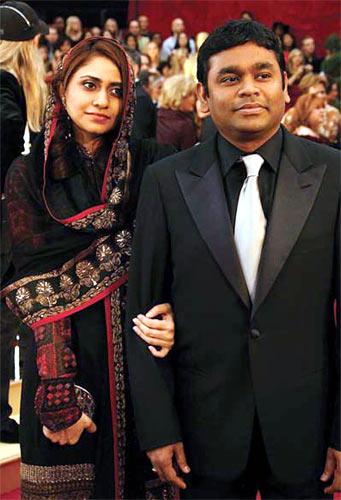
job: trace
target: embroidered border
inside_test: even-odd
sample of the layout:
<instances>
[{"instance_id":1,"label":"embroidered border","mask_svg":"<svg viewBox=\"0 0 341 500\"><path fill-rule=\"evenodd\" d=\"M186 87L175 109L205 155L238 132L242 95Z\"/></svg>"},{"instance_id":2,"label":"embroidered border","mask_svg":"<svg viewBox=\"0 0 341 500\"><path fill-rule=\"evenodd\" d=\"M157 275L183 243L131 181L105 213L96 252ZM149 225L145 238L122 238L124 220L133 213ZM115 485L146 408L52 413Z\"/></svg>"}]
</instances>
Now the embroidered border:
<instances>
[{"instance_id":1,"label":"embroidered border","mask_svg":"<svg viewBox=\"0 0 341 500\"><path fill-rule=\"evenodd\" d=\"M111 294L111 315L113 351L114 356L113 363L113 367L115 375L116 414L116 415L118 450L119 472L119 486L121 493L121 498L124 498L125 467L126 449L126 416L125 387L124 373L123 354L123 340L122 323L120 301L120 288Z\"/></svg>"},{"instance_id":2,"label":"embroidered border","mask_svg":"<svg viewBox=\"0 0 341 500\"><path fill-rule=\"evenodd\" d=\"M76 258L69 261L60 268L51 272L22 279L11 285L4 290L2 296L8 295L6 299L7 306L28 325L30 326L46 318L62 314L72 309L80 307L103 292L108 288L127 274L131 247L131 233L126 230L122 230L109 240L109 237L101 238ZM88 257L81 261L84 256Z\"/></svg>"},{"instance_id":3,"label":"embroidered border","mask_svg":"<svg viewBox=\"0 0 341 500\"><path fill-rule=\"evenodd\" d=\"M43 466L33 465L21 463L21 498L29 500L45 498L46 499L80 499L91 498L94 490L95 470L95 465L89 463L69 465Z\"/></svg>"}]
</instances>

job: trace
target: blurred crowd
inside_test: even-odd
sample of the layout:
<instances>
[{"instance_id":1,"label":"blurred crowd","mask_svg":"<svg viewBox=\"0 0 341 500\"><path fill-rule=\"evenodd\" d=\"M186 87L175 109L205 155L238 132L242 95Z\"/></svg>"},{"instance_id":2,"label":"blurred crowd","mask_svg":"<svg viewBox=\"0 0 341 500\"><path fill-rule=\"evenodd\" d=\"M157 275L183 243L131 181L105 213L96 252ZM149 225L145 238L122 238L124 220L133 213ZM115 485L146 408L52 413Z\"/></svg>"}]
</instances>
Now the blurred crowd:
<instances>
[{"instance_id":1,"label":"blurred crowd","mask_svg":"<svg viewBox=\"0 0 341 500\"><path fill-rule=\"evenodd\" d=\"M71 16L66 19L60 16L56 17L49 26L49 33L41 37L39 44L39 51L44 63L46 84L51 81L59 63L66 53L78 42L82 39L94 36L102 36L117 39L123 44L133 64L137 86L137 103L135 132L139 138L154 137L161 143L172 142L177 149L185 149L203 139L214 130L213 124L202 115L195 98L196 66L197 51L208 35L205 31L193 35L187 32L184 21L180 18L173 19L170 28L170 36L164 39L160 32L154 31L146 15L141 15L136 19L129 20L126 30L122 29L114 18L107 18L103 26L86 27L78 16ZM281 42L287 69L290 100L283 122L290 132L320 142L339 147L340 113L340 39L337 34L331 34L325 42L325 54L322 59L316 55L314 38L307 33L300 41L296 39L294 29L281 22L275 22L271 27ZM252 13L246 11L241 13L241 18L253 19Z\"/></svg>"}]
</instances>

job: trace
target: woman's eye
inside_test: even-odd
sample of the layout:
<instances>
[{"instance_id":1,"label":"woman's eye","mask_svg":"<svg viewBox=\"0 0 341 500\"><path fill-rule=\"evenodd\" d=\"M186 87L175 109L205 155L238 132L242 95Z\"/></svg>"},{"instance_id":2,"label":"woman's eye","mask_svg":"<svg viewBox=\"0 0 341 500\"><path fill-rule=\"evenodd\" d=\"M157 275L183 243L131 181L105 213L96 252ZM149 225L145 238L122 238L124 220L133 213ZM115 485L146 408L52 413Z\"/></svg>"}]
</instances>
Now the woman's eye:
<instances>
[{"instance_id":1,"label":"woman's eye","mask_svg":"<svg viewBox=\"0 0 341 500\"><path fill-rule=\"evenodd\" d=\"M89 81L85 81L84 83L83 81L83 86L88 89L93 89L95 88L95 84L93 82Z\"/></svg>"},{"instance_id":2,"label":"woman's eye","mask_svg":"<svg viewBox=\"0 0 341 500\"><path fill-rule=\"evenodd\" d=\"M123 89L120 87L116 87L112 88L110 92L111 92L111 94L117 97L122 97L123 95Z\"/></svg>"}]
</instances>

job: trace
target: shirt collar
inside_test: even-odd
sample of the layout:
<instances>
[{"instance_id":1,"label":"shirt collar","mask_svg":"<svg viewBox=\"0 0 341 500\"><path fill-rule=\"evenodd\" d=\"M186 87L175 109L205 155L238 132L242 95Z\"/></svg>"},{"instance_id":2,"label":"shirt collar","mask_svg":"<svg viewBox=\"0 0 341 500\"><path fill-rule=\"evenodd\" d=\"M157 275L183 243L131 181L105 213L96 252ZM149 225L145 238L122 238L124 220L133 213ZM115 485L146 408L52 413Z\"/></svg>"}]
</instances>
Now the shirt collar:
<instances>
[{"instance_id":1,"label":"shirt collar","mask_svg":"<svg viewBox=\"0 0 341 500\"><path fill-rule=\"evenodd\" d=\"M278 169L281 157L283 140L283 134L281 126L276 133L264 144L252 153L257 153L261 155L273 171L276 173ZM223 178L229 172L234 163L247 154L252 154L250 153L246 153L229 142L218 133L218 138L217 143L218 153L221 163L222 172Z\"/></svg>"}]
</instances>

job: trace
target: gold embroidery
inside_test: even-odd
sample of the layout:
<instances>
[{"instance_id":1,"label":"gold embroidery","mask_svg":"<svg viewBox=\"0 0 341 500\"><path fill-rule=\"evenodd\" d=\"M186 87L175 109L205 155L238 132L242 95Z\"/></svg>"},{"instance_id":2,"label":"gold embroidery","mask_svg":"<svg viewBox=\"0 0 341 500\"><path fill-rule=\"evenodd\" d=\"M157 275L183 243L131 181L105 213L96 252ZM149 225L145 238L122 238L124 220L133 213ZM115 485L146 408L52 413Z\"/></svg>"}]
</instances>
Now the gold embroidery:
<instances>
[{"instance_id":1,"label":"gold embroidery","mask_svg":"<svg viewBox=\"0 0 341 500\"><path fill-rule=\"evenodd\" d=\"M100 274L98 270L94 268L94 266L88 261L84 261L76 264L76 273L80 280L80 284L89 288L97 285L100 279Z\"/></svg>"}]
</instances>

